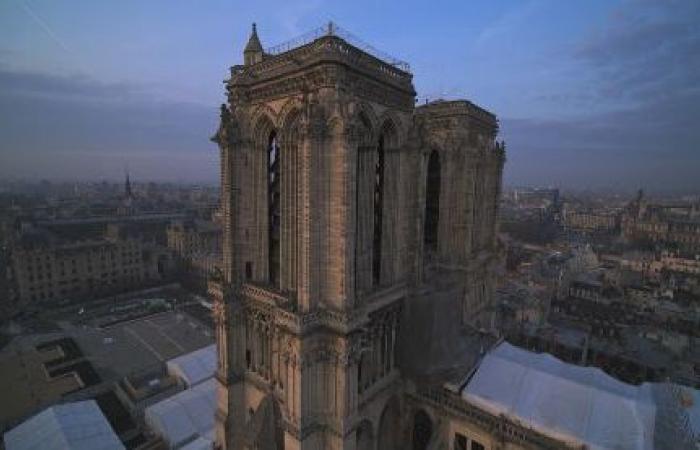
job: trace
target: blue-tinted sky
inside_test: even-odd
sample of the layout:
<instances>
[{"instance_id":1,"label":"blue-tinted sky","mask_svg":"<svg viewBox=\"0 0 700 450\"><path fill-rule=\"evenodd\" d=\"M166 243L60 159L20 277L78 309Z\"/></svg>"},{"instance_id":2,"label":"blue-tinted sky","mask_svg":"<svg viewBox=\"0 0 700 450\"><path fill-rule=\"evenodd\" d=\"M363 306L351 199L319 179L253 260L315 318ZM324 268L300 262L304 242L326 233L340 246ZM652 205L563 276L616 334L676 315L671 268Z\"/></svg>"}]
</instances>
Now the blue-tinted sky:
<instances>
[{"instance_id":1,"label":"blue-tinted sky","mask_svg":"<svg viewBox=\"0 0 700 450\"><path fill-rule=\"evenodd\" d=\"M117 2L65 0L5 0L0 3L0 177L80 179L120 178L127 163L135 179L216 181L219 154L207 138L215 131L228 66L242 62L242 50L254 20L265 47L280 43L332 20L363 40L412 64L416 89L421 97L467 98L498 114L509 151L505 180L511 184L550 184L568 187L607 187L700 190L700 0L637 0L407 1L383 2L368 0L340 1L321 0L191 1L121 0Z\"/></svg>"}]
</instances>

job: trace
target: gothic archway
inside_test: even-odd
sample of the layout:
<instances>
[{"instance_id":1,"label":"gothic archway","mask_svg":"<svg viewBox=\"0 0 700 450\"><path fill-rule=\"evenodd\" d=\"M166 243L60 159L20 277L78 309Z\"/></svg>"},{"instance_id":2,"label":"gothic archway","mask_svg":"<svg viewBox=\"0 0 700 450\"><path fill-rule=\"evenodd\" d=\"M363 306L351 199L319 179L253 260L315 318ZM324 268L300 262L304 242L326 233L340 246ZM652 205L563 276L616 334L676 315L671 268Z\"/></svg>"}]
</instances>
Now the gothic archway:
<instances>
[{"instance_id":1,"label":"gothic archway","mask_svg":"<svg viewBox=\"0 0 700 450\"><path fill-rule=\"evenodd\" d=\"M269 136L267 150L268 214L268 260L269 282L274 286L279 285L280 259L281 200L281 176L282 168L280 147L276 132L272 131Z\"/></svg>"},{"instance_id":2,"label":"gothic archway","mask_svg":"<svg viewBox=\"0 0 700 450\"><path fill-rule=\"evenodd\" d=\"M355 231L356 237L354 267L355 274L354 281L355 296L370 289L372 284L373 232L373 205L374 185L373 180L375 176L375 152L374 139L375 131L371 116L364 111L360 111L355 121L355 130L357 146L355 189Z\"/></svg>"},{"instance_id":3,"label":"gothic archway","mask_svg":"<svg viewBox=\"0 0 700 450\"><path fill-rule=\"evenodd\" d=\"M378 446L377 448L383 450L398 450L402 448L401 441L401 420L399 403L397 398L393 396L387 403L381 415L379 423Z\"/></svg>"},{"instance_id":4,"label":"gothic archway","mask_svg":"<svg viewBox=\"0 0 700 450\"><path fill-rule=\"evenodd\" d=\"M433 425L432 421L426 412L422 410L418 410L414 415L412 436L413 446L413 450L426 450L432 437L433 429Z\"/></svg>"},{"instance_id":5,"label":"gothic archway","mask_svg":"<svg viewBox=\"0 0 700 450\"><path fill-rule=\"evenodd\" d=\"M374 286L378 286L381 280L382 247L384 208L384 188L385 160L386 146L388 139L383 133L379 139L376 152L374 171L374 191L373 202L374 220L372 264L372 278Z\"/></svg>"},{"instance_id":6,"label":"gothic archway","mask_svg":"<svg viewBox=\"0 0 700 450\"><path fill-rule=\"evenodd\" d=\"M249 423L247 429L246 443L250 449L259 450L284 450L284 432L281 412L278 402L268 394L260 403L257 409L252 415Z\"/></svg>"},{"instance_id":7,"label":"gothic archway","mask_svg":"<svg viewBox=\"0 0 700 450\"><path fill-rule=\"evenodd\" d=\"M374 437L371 422L364 420L356 430L356 450L374 450Z\"/></svg>"},{"instance_id":8,"label":"gothic archway","mask_svg":"<svg viewBox=\"0 0 700 450\"><path fill-rule=\"evenodd\" d=\"M437 250L438 239L441 180L441 167L439 154L435 149L429 154L426 176L425 217L424 230L424 246L426 253L431 253Z\"/></svg>"},{"instance_id":9,"label":"gothic archway","mask_svg":"<svg viewBox=\"0 0 700 450\"><path fill-rule=\"evenodd\" d=\"M281 173L281 204L282 214L280 218L281 234L281 241L280 256L283 263L280 268L280 279L277 287L283 290L293 291L297 290L298 268L297 264L299 224L298 218L300 205L298 204L299 196L298 190L300 182L299 152L302 145L302 130L304 121L300 107L298 105L294 107L288 106L289 110L287 114L283 116L280 134L280 146L282 150L280 155Z\"/></svg>"}]
</instances>

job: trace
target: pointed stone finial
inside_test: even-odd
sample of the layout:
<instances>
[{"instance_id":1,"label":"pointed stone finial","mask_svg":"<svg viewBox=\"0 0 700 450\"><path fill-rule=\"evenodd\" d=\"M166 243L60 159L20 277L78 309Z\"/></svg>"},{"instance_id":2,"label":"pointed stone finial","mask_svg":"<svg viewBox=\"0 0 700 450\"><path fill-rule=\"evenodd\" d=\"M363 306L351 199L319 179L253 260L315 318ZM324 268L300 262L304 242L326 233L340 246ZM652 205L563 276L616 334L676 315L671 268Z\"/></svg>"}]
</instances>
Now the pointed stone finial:
<instances>
[{"instance_id":1,"label":"pointed stone finial","mask_svg":"<svg viewBox=\"0 0 700 450\"><path fill-rule=\"evenodd\" d=\"M256 23L252 23L252 29L251 34L248 42L244 50L244 65L251 65L256 63L262 61L264 53L263 48L258 36L257 31Z\"/></svg>"}]
</instances>

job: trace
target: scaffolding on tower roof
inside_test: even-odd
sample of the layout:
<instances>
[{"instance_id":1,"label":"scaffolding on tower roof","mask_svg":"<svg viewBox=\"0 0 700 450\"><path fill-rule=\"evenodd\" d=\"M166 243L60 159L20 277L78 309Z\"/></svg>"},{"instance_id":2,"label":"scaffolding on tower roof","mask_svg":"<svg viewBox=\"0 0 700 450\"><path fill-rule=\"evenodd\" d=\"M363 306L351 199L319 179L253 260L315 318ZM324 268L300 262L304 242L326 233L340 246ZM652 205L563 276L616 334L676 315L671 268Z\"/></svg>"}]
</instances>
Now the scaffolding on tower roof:
<instances>
[{"instance_id":1,"label":"scaffolding on tower roof","mask_svg":"<svg viewBox=\"0 0 700 450\"><path fill-rule=\"evenodd\" d=\"M319 27L304 34L272 47L266 48L265 53L271 55L278 55L310 43L325 36L334 36L342 39L350 44L382 61L395 67L405 72L410 73L410 65L406 62L396 58L368 44L333 22L328 22L326 26Z\"/></svg>"}]
</instances>

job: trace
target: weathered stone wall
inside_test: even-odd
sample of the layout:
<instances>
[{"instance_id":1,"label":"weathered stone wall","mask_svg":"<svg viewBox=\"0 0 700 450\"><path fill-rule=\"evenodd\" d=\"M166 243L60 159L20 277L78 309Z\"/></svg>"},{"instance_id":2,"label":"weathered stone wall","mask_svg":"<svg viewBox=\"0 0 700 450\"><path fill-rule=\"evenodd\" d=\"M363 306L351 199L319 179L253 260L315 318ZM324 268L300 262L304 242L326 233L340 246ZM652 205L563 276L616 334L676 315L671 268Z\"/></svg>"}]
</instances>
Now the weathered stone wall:
<instances>
[{"instance_id":1,"label":"weathered stone wall","mask_svg":"<svg viewBox=\"0 0 700 450\"><path fill-rule=\"evenodd\" d=\"M222 167L222 211L224 215L224 269L218 282L212 283L219 350L219 404L217 414L217 443L223 448L238 450L253 445L263 446L263 436L278 436L264 444L303 449L395 448L411 439L403 420L405 379L398 362L402 312L418 295L429 300L437 278L449 279L445 302L456 302L463 315L450 314L454 327L481 326L491 298L497 208L504 148L496 144L496 117L468 102L438 102L415 109L411 75L365 54L332 35L276 57L252 58L258 62L234 67L227 88L230 102L222 109L221 125L214 139L220 144ZM437 151L441 160L437 254L426 254L423 244L427 161L431 151ZM269 155L272 138L279 149L280 218L270 216ZM271 279L270 233L279 225L279 280Z\"/></svg>"}]
</instances>

